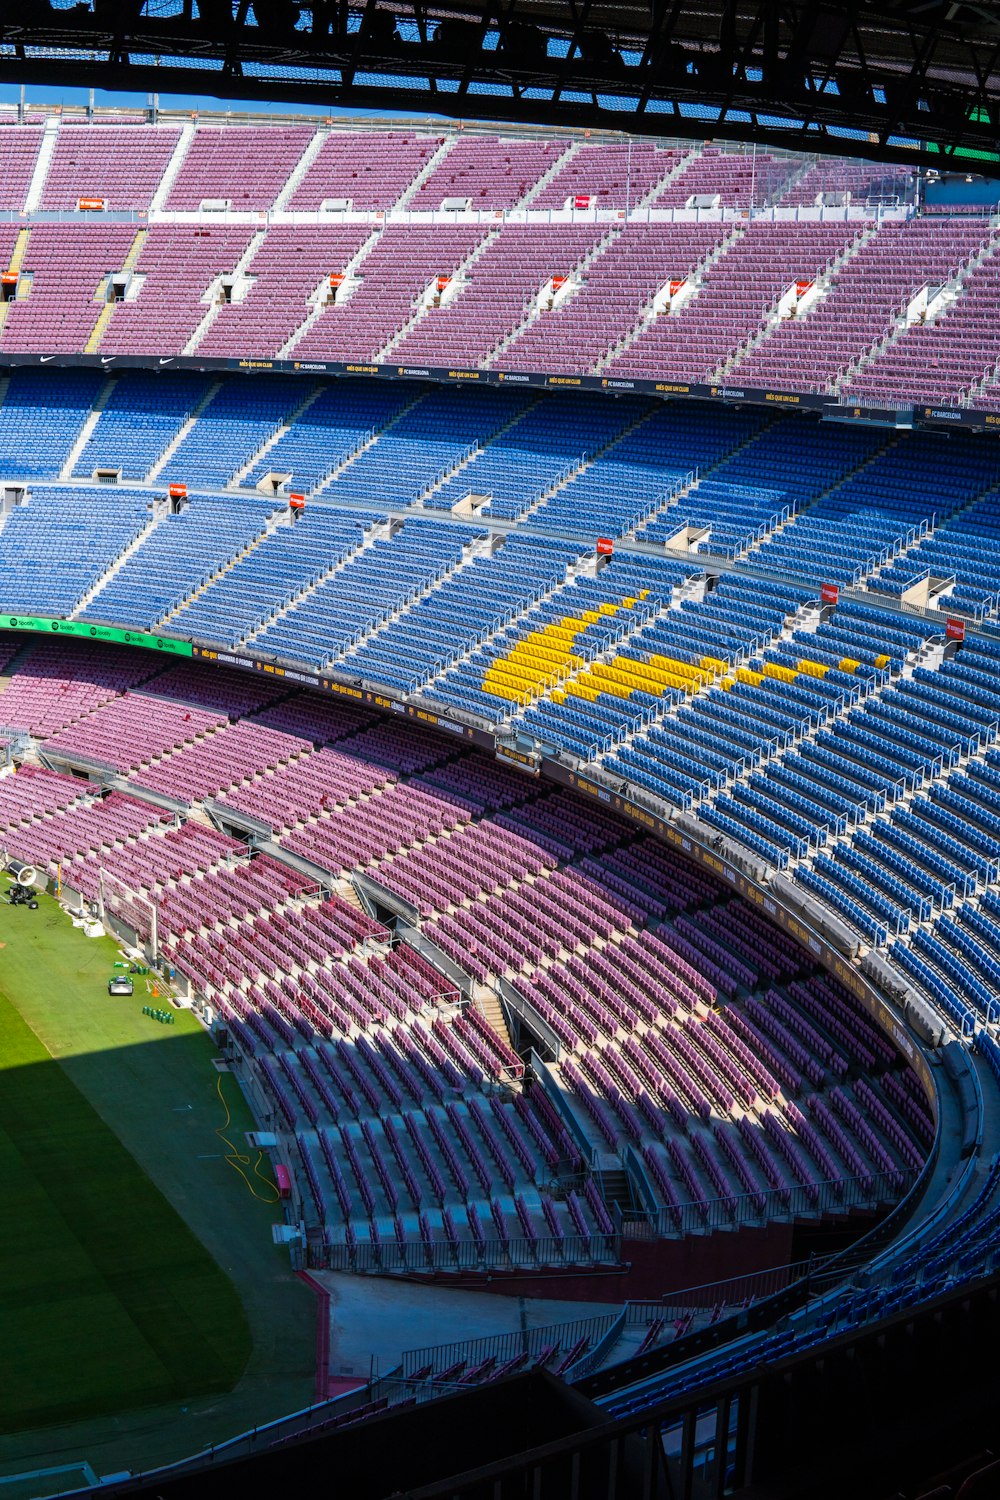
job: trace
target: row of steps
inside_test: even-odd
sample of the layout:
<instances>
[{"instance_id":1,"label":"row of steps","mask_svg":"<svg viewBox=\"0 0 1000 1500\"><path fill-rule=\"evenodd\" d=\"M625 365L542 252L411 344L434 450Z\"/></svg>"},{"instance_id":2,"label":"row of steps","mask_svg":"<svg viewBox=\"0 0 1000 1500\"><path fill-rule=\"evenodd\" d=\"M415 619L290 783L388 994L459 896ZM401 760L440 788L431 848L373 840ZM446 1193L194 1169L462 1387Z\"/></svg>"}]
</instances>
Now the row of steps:
<instances>
[{"instance_id":1,"label":"row of steps","mask_svg":"<svg viewBox=\"0 0 1000 1500\"><path fill-rule=\"evenodd\" d=\"M183 125L175 148L151 200L150 207L151 213L163 210L195 136L197 127L193 121Z\"/></svg>"},{"instance_id":2,"label":"row of steps","mask_svg":"<svg viewBox=\"0 0 1000 1500\"><path fill-rule=\"evenodd\" d=\"M634 326L597 360L590 373L601 374L611 362L627 351L651 325L658 316L667 315L660 312L661 293L659 290L640 312ZM680 312L696 299L707 273L746 232L746 226L738 223L723 238L720 243L699 262L687 279L692 294L684 299Z\"/></svg>"},{"instance_id":3,"label":"row of steps","mask_svg":"<svg viewBox=\"0 0 1000 1500\"><path fill-rule=\"evenodd\" d=\"M358 459L379 441L381 437L392 431L401 420L414 409L423 398L426 391L422 388L418 388L417 394L404 406L380 426L372 430L371 434L353 453L336 465L321 483L313 491L314 496L321 495Z\"/></svg>"},{"instance_id":4,"label":"row of steps","mask_svg":"<svg viewBox=\"0 0 1000 1500\"><path fill-rule=\"evenodd\" d=\"M282 619L292 610L312 596L318 588L370 547L376 540L389 538L389 523L387 522L367 529L358 547L326 569L317 579L294 594L287 604L274 611L263 624L250 631L244 638L244 645L249 645L258 638L261 633Z\"/></svg>"},{"instance_id":5,"label":"row of steps","mask_svg":"<svg viewBox=\"0 0 1000 1500\"><path fill-rule=\"evenodd\" d=\"M278 351L276 358L283 359L290 358L298 344L313 327L328 307L328 287L320 286L312 299L312 305L298 326ZM373 230L355 253L343 267L344 289L348 288L360 265L378 242L381 235L381 227Z\"/></svg>"},{"instance_id":6,"label":"row of steps","mask_svg":"<svg viewBox=\"0 0 1000 1500\"><path fill-rule=\"evenodd\" d=\"M248 544L222 564L212 575L207 583L200 585L190 594L165 614L157 623L157 628L164 628L184 609L198 598L253 552L275 532L279 526L289 524L289 511L277 511L271 513L267 518L264 529Z\"/></svg>"},{"instance_id":7,"label":"row of steps","mask_svg":"<svg viewBox=\"0 0 1000 1500\"><path fill-rule=\"evenodd\" d=\"M209 384L201 398L192 409L189 415L147 474L144 483L149 484L154 482L195 425L217 393L222 389L221 381L214 381Z\"/></svg>"},{"instance_id":8,"label":"row of steps","mask_svg":"<svg viewBox=\"0 0 1000 1500\"><path fill-rule=\"evenodd\" d=\"M483 362L487 368L492 368L514 342L537 322L545 309L542 294L535 297L525 317L492 349ZM616 241L619 232L618 228L610 228L584 256L568 269L571 276L583 275L594 262Z\"/></svg>"},{"instance_id":9,"label":"row of steps","mask_svg":"<svg viewBox=\"0 0 1000 1500\"><path fill-rule=\"evenodd\" d=\"M915 321L909 314L909 304L900 308L895 322L888 334L878 339L839 372L832 384L831 390L838 395L843 391L849 395L850 383L854 376L864 371L891 347L903 338ZM939 288L934 300L942 316L962 296L966 284L975 270L1000 249L1000 238L994 225L989 240Z\"/></svg>"},{"instance_id":10,"label":"row of steps","mask_svg":"<svg viewBox=\"0 0 1000 1500\"><path fill-rule=\"evenodd\" d=\"M375 362L382 363L392 358L393 352L428 315L432 310L432 304L426 306L421 302L411 317L398 332L391 337L376 353ZM493 245L500 235L500 230L496 229L488 233L470 253L457 266L452 277L452 283L457 285L459 289L457 294L460 298L466 279L478 260Z\"/></svg>"},{"instance_id":11,"label":"row of steps","mask_svg":"<svg viewBox=\"0 0 1000 1500\"><path fill-rule=\"evenodd\" d=\"M94 599L148 539L167 513L166 502L154 503L149 520L132 541L112 564L103 572L95 583L79 599L70 614L70 618L78 618L86 612Z\"/></svg>"},{"instance_id":12,"label":"row of steps","mask_svg":"<svg viewBox=\"0 0 1000 1500\"><path fill-rule=\"evenodd\" d=\"M183 356L192 356L218 317L222 307L226 304L218 291L219 283L217 278L208 289L201 300L209 303L207 311L182 350ZM263 244L266 236L266 231L258 231L251 238L246 248L235 264L231 273L232 278L236 281L245 276L250 263Z\"/></svg>"},{"instance_id":13,"label":"row of steps","mask_svg":"<svg viewBox=\"0 0 1000 1500\"><path fill-rule=\"evenodd\" d=\"M491 445L517 425L529 411L533 410L539 404L537 399L530 402L528 406L518 411L493 432L489 434L475 450L462 458L420 495L418 503L422 504L425 500L445 487L454 477L476 461Z\"/></svg>"},{"instance_id":14,"label":"row of steps","mask_svg":"<svg viewBox=\"0 0 1000 1500\"><path fill-rule=\"evenodd\" d=\"M299 403L282 421L260 447L253 453L248 462L236 471L229 483L229 488L239 488L259 462L304 414L320 395L323 389L319 384L306 391L306 395Z\"/></svg>"},{"instance_id":15,"label":"row of steps","mask_svg":"<svg viewBox=\"0 0 1000 1500\"><path fill-rule=\"evenodd\" d=\"M835 285L838 274L877 233L877 225L866 222L852 241L841 254L835 257L822 276L818 277L810 296L809 308L795 315L807 318L812 307L823 302ZM782 297L772 307L766 326L728 357L720 363L711 376L712 383L725 383L732 377L738 378L740 365L753 354L786 319L787 315L781 311Z\"/></svg>"},{"instance_id":16,"label":"row of steps","mask_svg":"<svg viewBox=\"0 0 1000 1500\"><path fill-rule=\"evenodd\" d=\"M468 566L474 561L474 545L465 546L461 560L445 576L443 580L437 580L422 589L414 600L401 606L387 619L369 630L346 651L339 651L329 660L335 664L349 667L352 658L358 650L366 648L378 639L381 634L399 621L401 617L408 613L433 594L451 583Z\"/></svg>"},{"instance_id":17,"label":"row of steps","mask_svg":"<svg viewBox=\"0 0 1000 1500\"><path fill-rule=\"evenodd\" d=\"M116 383L114 377L109 377L103 384L94 402L77 435L59 475L60 480L69 480L73 475L76 464L88 442L111 395ZM102 315L113 310L113 304L107 304Z\"/></svg>"}]
</instances>

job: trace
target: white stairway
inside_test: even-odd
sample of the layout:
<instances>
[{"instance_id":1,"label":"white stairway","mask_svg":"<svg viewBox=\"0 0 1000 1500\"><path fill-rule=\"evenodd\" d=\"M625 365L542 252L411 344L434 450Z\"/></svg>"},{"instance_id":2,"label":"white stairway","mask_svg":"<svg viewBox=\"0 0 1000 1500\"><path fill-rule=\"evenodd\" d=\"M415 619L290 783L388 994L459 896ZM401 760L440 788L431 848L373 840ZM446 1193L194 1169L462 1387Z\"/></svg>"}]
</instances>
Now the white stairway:
<instances>
[{"instance_id":1,"label":"white stairway","mask_svg":"<svg viewBox=\"0 0 1000 1500\"><path fill-rule=\"evenodd\" d=\"M95 399L91 409L83 423L58 477L62 480L71 478L76 464L97 424L99 419L116 384L114 377L109 377L104 383Z\"/></svg>"},{"instance_id":2,"label":"white stairway","mask_svg":"<svg viewBox=\"0 0 1000 1500\"><path fill-rule=\"evenodd\" d=\"M221 382L216 381L211 383L201 399L193 409L174 437L146 475L144 483L148 484L153 482L182 443L217 392L221 389Z\"/></svg>"},{"instance_id":3,"label":"white stairway","mask_svg":"<svg viewBox=\"0 0 1000 1500\"><path fill-rule=\"evenodd\" d=\"M150 221L163 208L195 136L196 128L194 122L183 125L179 139L150 203Z\"/></svg>"},{"instance_id":4,"label":"white stairway","mask_svg":"<svg viewBox=\"0 0 1000 1500\"><path fill-rule=\"evenodd\" d=\"M58 138L59 120L50 116L46 121L43 130L42 141L24 204L24 214L34 213L39 206Z\"/></svg>"}]
</instances>

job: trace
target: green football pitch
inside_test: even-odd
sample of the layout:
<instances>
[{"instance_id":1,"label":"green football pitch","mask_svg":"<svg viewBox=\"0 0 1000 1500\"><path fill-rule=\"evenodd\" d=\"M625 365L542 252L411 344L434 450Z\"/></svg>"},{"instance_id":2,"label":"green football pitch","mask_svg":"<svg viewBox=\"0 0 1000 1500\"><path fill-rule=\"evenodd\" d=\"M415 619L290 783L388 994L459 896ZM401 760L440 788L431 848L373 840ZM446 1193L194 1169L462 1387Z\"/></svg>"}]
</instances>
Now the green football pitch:
<instances>
[{"instance_id":1,"label":"green football pitch","mask_svg":"<svg viewBox=\"0 0 1000 1500\"><path fill-rule=\"evenodd\" d=\"M212 1171L230 1193L243 1194L268 1243L273 1191L249 1163L242 1181L225 1159L250 1121L232 1076L215 1072L212 1045L189 1012L175 1011L176 1025L162 1026L142 1015L144 981L138 978L133 999L109 998L106 986L117 951L108 939L86 939L51 898L43 897L37 912L0 903L0 1183L5 1211L0 1246L0 1433L87 1418L230 1390L243 1372L252 1348L249 1327L233 1282L135 1157L155 1158L173 1203L201 1202ZM214 1133L232 1109L234 1120L225 1142Z\"/></svg>"}]
</instances>

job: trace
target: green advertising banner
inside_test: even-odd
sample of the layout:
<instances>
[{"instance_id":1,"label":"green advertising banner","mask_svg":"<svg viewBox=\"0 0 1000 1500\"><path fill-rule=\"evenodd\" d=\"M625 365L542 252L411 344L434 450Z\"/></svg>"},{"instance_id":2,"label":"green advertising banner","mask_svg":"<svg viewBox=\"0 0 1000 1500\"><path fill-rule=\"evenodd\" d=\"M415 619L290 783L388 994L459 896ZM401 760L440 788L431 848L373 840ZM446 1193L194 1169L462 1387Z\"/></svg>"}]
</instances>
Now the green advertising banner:
<instances>
[{"instance_id":1,"label":"green advertising banner","mask_svg":"<svg viewBox=\"0 0 1000 1500\"><path fill-rule=\"evenodd\" d=\"M160 651L166 654L191 657L193 653L191 643L140 631L92 624L88 622L8 614L0 616L0 630L14 630L50 634L58 634L110 643L130 645Z\"/></svg>"}]
</instances>

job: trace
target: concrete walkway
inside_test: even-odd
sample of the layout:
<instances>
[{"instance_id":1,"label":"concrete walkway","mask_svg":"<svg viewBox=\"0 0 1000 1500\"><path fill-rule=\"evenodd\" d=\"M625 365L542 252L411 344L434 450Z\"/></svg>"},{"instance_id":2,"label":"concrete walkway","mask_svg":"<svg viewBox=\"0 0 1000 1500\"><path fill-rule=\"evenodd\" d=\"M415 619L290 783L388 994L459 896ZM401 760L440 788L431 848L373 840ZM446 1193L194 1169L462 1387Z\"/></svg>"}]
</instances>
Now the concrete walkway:
<instances>
[{"instance_id":1,"label":"concrete walkway","mask_svg":"<svg viewBox=\"0 0 1000 1500\"><path fill-rule=\"evenodd\" d=\"M497 1334L520 1331L619 1311L620 1304L532 1299L419 1284L392 1278L359 1277L345 1273L313 1272L331 1294L330 1377L355 1375L384 1374L399 1364L405 1351Z\"/></svg>"}]
</instances>

